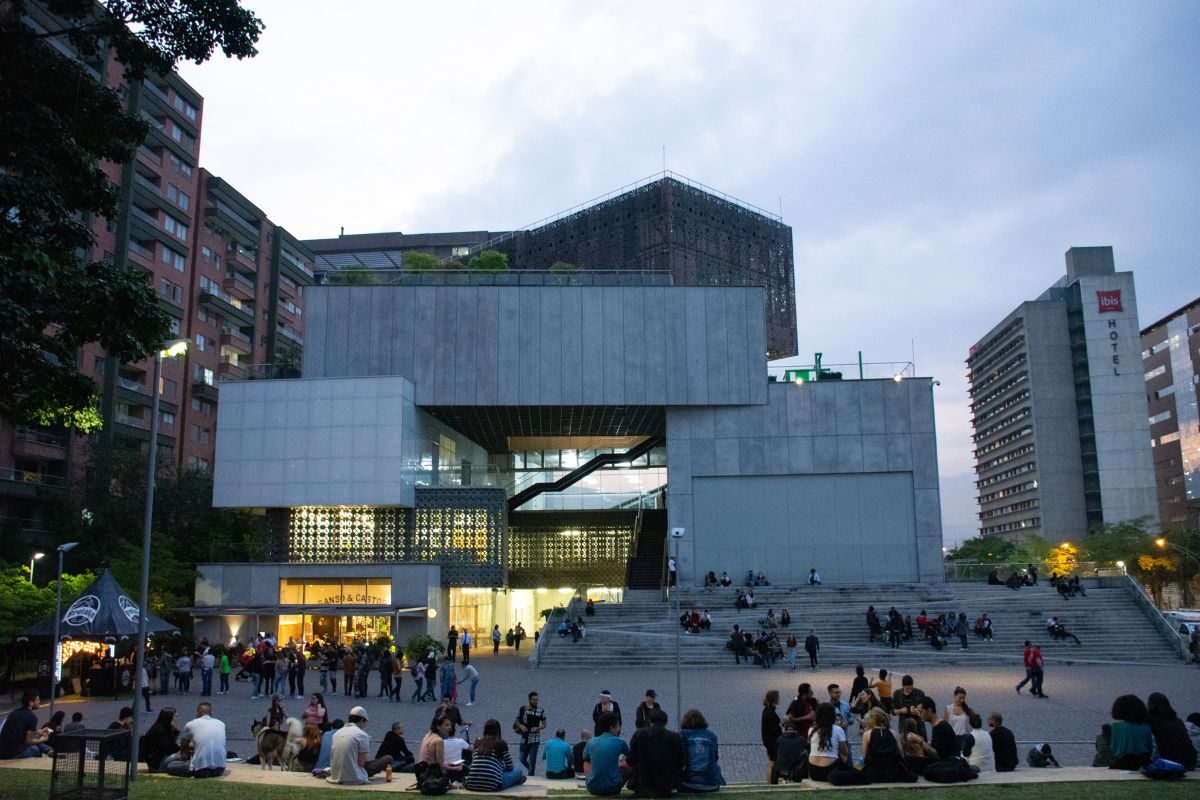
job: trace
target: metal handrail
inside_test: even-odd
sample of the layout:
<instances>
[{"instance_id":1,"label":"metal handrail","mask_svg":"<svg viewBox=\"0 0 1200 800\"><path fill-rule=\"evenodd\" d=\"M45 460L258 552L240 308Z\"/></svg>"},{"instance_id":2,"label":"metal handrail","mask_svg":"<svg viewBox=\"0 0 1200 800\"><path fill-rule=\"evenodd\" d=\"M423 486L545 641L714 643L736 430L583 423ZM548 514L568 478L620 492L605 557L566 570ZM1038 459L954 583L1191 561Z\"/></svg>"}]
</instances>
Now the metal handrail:
<instances>
[{"instance_id":1,"label":"metal handrail","mask_svg":"<svg viewBox=\"0 0 1200 800\"><path fill-rule=\"evenodd\" d=\"M674 286L672 272L664 270L581 269L573 272L561 272L549 270L514 269L504 271L492 271L464 269L449 269L413 271L396 268L374 268L370 269L325 270L315 273L316 285L335 286L387 285L424 285L517 286L528 285L553 286ZM341 281L337 276L350 276L356 280Z\"/></svg>"},{"instance_id":2,"label":"metal handrail","mask_svg":"<svg viewBox=\"0 0 1200 800\"><path fill-rule=\"evenodd\" d=\"M548 616L538 636L529 658L532 666L539 666L542 658L542 650L549 638L556 630L551 628L556 616L552 611ZM576 589L575 593L569 601L564 610L565 619L571 619L580 598L581 589Z\"/></svg>"},{"instance_id":3,"label":"metal handrail","mask_svg":"<svg viewBox=\"0 0 1200 800\"><path fill-rule=\"evenodd\" d=\"M1121 585L1150 620L1168 639L1172 641L1178 655L1186 660L1188 651L1188 638L1179 633L1174 624L1166 618L1144 586L1131 575L1126 573Z\"/></svg>"},{"instance_id":4,"label":"metal handrail","mask_svg":"<svg viewBox=\"0 0 1200 800\"><path fill-rule=\"evenodd\" d=\"M982 579L994 568L998 569L1001 579L1006 579L1013 571L1024 576L1029 562L987 562L946 560L944 564L944 579L949 582L962 581L972 581ZM1083 577L1112 577L1127 574L1123 567L1102 562L1090 561L1073 563L1070 569L1063 572ZM1042 561L1034 561L1039 570L1039 578L1047 578L1055 568Z\"/></svg>"}]
</instances>

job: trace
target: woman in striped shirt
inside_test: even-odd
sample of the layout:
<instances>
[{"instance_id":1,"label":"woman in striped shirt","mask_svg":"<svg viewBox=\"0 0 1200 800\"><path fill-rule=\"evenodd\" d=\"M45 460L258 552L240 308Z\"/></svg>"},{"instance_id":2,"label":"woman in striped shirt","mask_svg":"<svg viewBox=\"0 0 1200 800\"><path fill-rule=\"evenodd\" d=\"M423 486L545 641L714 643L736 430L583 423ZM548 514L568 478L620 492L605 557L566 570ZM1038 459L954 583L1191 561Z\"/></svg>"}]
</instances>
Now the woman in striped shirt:
<instances>
[{"instance_id":1,"label":"woman in striped shirt","mask_svg":"<svg viewBox=\"0 0 1200 800\"><path fill-rule=\"evenodd\" d=\"M489 718L484 724L483 733L474 744L474 754L465 783L465 788L472 791L485 792L497 792L525 782L526 775L523 767L514 765L508 746L501 736L501 730L499 720Z\"/></svg>"}]
</instances>

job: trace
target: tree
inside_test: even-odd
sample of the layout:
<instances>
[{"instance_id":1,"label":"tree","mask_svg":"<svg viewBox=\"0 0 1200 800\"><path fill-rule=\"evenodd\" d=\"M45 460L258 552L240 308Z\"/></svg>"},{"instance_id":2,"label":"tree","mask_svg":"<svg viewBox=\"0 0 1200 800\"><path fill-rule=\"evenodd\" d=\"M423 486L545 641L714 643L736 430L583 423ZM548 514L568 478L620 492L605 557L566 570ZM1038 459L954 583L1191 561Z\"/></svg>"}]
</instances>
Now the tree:
<instances>
[{"instance_id":1,"label":"tree","mask_svg":"<svg viewBox=\"0 0 1200 800\"><path fill-rule=\"evenodd\" d=\"M404 253L403 258L403 265L405 270L415 272L437 270L441 267L439 258L431 254L417 251L409 251Z\"/></svg>"},{"instance_id":2,"label":"tree","mask_svg":"<svg viewBox=\"0 0 1200 800\"><path fill-rule=\"evenodd\" d=\"M360 285L376 285L378 281L376 274L365 266L356 264L343 266L329 272L325 273L325 285L339 286Z\"/></svg>"},{"instance_id":3,"label":"tree","mask_svg":"<svg viewBox=\"0 0 1200 800\"><path fill-rule=\"evenodd\" d=\"M485 250L471 259L468 263L469 268L473 271L488 272L505 272L509 271L508 257L504 253L494 250Z\"/></svg>"},{"instance_id":4,"label":"tree","mask_svg":"<svg viewBox=\"0 0 1200 800\"><path fill-rule=\"evenodd\" d=\"M0 563L0 642L8 643L23 630L34 624L44 617L53 613L56 600L56 579L40 587L29 582L26 566L5 566ZM63 574L63 602L65 607L74 601L95 576L88 572L77 575Z\"/></svg>"},{"instance_id":5,"label":"tree","mask_svg":"<svg viewBox=\"0 0 1200 800\"><path fill-rule=\"evenodd\" d=\"M125 110L119 93L97 82L84 65L61 54L47 40L66 39L84 59L104 59L110 47L129 81L141 80L148 72L168 73L182 59L203 63L219 45L229 57L251 57L263 23L232 0L50 0L44 5L62 20L62 29L41 33L23 24L27 0L0 2L0 125L5 145L0 150L0 267L0 385L0 415L16 423L70 426L85 432L100 427L95 383L76 371L76 354L82 345L96 341L120 361L141 360L169 335L169 322L144 271L121 260L92 262L79 254L93 251L93 218L115 218L117 195L100 162L130 162L149 129L147 123Z\"/></svg>"},{"instance_id":6,"label":"tree","mask_svg":"<svg viewBox=\"0 0 1200 800\"><path fill-rule=\"evenodd\" d=\"M1007 563L1016 550L1016 546L1004 538L997 536L983 536L966 540L956 549L947 554L947 560L974 561L984 563Z\"/></svg>"}]
</instances>

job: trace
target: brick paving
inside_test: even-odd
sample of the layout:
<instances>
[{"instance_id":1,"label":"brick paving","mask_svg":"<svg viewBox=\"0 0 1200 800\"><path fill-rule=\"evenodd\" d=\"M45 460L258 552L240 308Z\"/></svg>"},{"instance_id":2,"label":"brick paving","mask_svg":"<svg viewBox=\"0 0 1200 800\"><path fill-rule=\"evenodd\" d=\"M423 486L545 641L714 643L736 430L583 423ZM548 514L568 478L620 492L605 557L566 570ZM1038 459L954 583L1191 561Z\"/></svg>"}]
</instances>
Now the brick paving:
<instances>
[{"instance_id":1,"label":"brick paving","mask_svg":"<svg viewBox=\"0 0 1200 800\"><path fill-rule=\"evenodd\" d=\"M1089 766L1095 737L1116 695L1133 692L1144 698L1152 691L1164 691L1182 717L1200 709L1200 670L1194 666L1056 665L1052 660L1046 664L1045 690L1049 699L1041 700L1013 691L1024 670L1002 666L963 666L913 669L916 685L944 706L958 684L968 689L968 703L982 714L1000 710L1019 742L1051 741L1063 766ZM629 736L635 707L649 687L656 689L660 703L675 723L675 671L626 664L587 669L530 668L524 649L519 655L507 650L495 657L486 652L472 659L481 675L476 706L468 707L460 696L463 717L474 722L473 733L478 733L484 720L495 716L508 737L514 714L529 690L539 691L551 731L564 726L570 741L577 741L581 727L592 728L591 711L600 690L609 689L621 704ZM837 682L847 689L854 671L841 667L816 672L731 665L727 670L702 669L682 672L682 708L700 708L721 740L721 758L726 778L732 783L764 780L765 762L759 736L761 697L770 688L779 690L786 706L799 682L812 682L823 700L827 683ZM340 693L326 697L332 716L344 718L352 705L362 703L372 719L367 729L377 743L393 720L404 722L408 743L414 750L428 725L434 706L407 702L413 686L405 675L404 702L396 703L375 696L379 687L373 676L370 697L357 701ZM211 697L215 715L227 723L231 749L245 755L251 754L250 721L266 714L269 700L249 701L249 683L234 681L230 695ZM82 710L89 724L107 726L123 702L97 699L59 703L68 712ZM173 704L185 722L200 699L196 690L187 696L153 697L153 708ZM895 662L864 665L903 673L906 667L899 656ZM307 701L292 699L284 703L290 714L298 715ZM310 672L307 690L319 689L316 672ZM149 726L155 714L142 714L143 726Z\"/></svg>"}]
</instances>

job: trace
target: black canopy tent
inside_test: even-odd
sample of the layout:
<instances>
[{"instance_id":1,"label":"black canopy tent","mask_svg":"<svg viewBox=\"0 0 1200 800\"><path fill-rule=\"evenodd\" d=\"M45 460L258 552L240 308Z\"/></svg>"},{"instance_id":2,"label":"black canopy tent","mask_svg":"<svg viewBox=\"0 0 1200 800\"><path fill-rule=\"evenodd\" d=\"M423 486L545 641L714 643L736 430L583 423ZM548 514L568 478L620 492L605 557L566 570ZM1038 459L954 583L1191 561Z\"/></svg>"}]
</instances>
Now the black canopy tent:
<instances>
[{"instance_id":1,"label":"black canopy tent","mask_svg":"<svg viewBox=\"0 0 1200 800\"><path fill-rule=\"evenodd\" d=\"M108 569L104 569L100 574L65 611L59 622L59 641L82 641L114 644L124 639L135 639L137 635L140 609L116 581ZM101 678L104 687L93 687L93 693L106 693L119 687L129 688L131 684L131 667L118 676L115 667ZM31 639L53 639L55 622L53 614L24 630L20 636ZM149 635L176 632L177 628L159 617L146 613L146 630Z\"/></svg>"}]
</instances>

